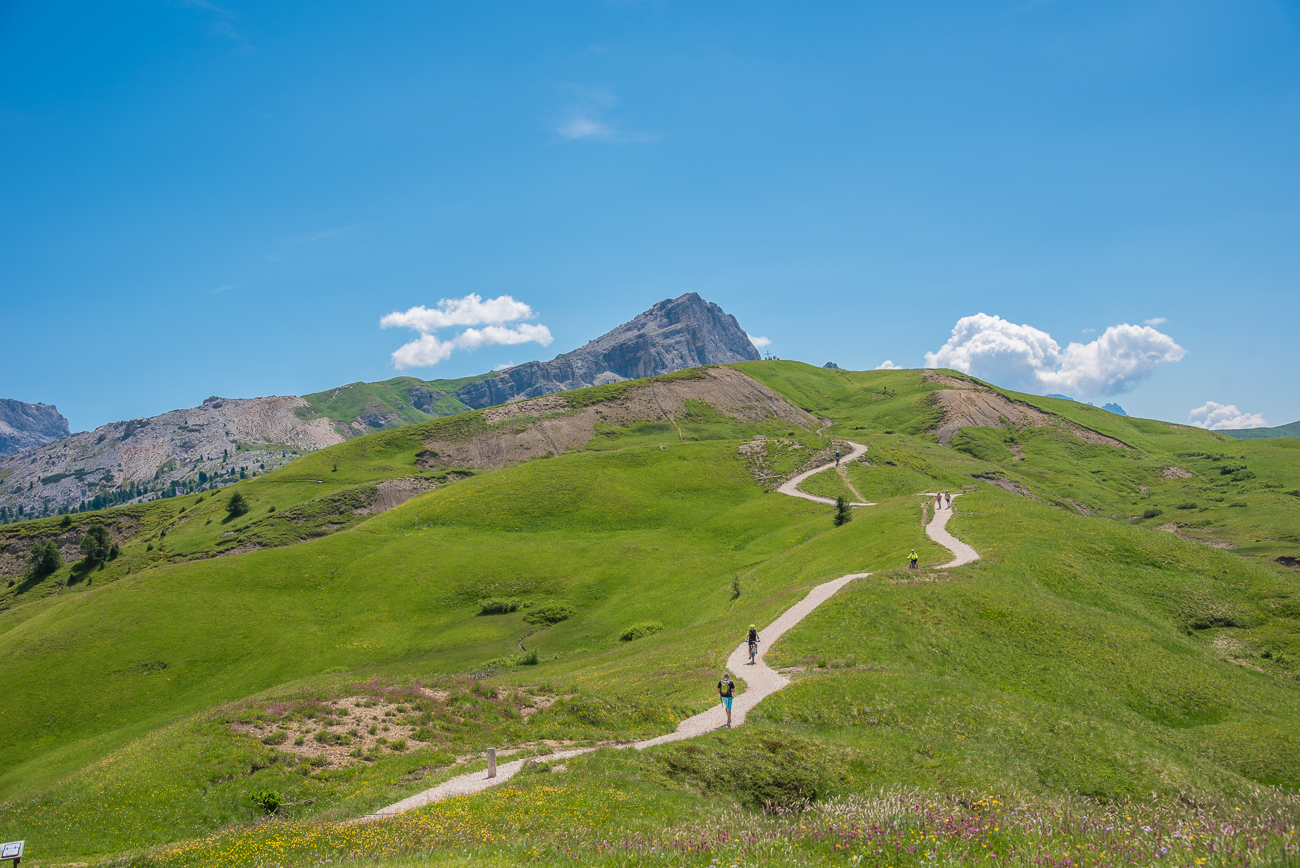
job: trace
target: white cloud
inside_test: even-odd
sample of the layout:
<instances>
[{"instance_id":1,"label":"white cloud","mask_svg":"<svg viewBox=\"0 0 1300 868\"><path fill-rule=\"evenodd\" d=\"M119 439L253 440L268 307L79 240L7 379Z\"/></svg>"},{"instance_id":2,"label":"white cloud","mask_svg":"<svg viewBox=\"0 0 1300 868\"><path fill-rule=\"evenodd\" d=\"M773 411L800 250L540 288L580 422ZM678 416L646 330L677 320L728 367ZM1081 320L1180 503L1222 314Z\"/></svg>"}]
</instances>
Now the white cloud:
<instances>
[{"instance_id":1,"label":"white cloud","mask_svg":"<svg viewBox=\"0 0 1300 868\"><path fill-rule=\"evenodd\" d=\"M750 335L746 335L755 348L760 350L771 345L772 341L766 337Z\"/></svg>"},{"instance_id":2,"label":"white cloud","mask_svg":"<svg viewBox=\"0 0 1300 868\"><path fill-rule=\"evenodd\" d=\"M1158 326L1168 322L1167 318L1163 317L1155 317L1155 318L1144 320L1144 324L1148 326Z\"/></svg>"},{"instance_id":3,"label":"white cloud","mask_svg":"<svg viewBox=\"0 0 1300 868\"><path fill-rule=\"evenodd\" d=\"M1191 411L1188 419L1194 426L1210 430L1230 430L1269 427L1262 414L1250 414L1240 411L1236 405L1224 405L1209 401L1202 406Z\"/></svg>"},{"instance_id":4,"label":"white cloud","mask_svg":"<svg viewBox=\"0 0 1300 868\"><path fill-rule=\"evenodd\" d=\"M1108 396L1122 394L1153 373L1158 364L1179 361L1186 353L1172 338L1151 327L1125 324L1109 327L1101 336L1086 344L1071 342L1064 350L1046 331L981 313L959 319L948 342L936 352L924 354L926 368L949 367L1019 390Z\"/></svg>"},{"instance_id":5,"label":"white cloud","mask_svg":"<svg viewBox=\"0 0 1300 868\"><path fill-rule=\"evenodd\" d=\"M404 312L393 312L380 319L381 328L404 327L421 332L421 337L404 345L392 354L393 363L398 370L434 365L446 359L457 349L471 351L488 345L514 345L533 342L546 346L553 341L547 326L531 324L504 325L512 321L531 318L535 315L530 306L505 295L486 301L475 293L458 299L441 299L433 309L423 306L413 307ZM458 326L483 326L479 328L469 328L449 339L440 339L432 333L440 329Z\"/></svg>"},{"instance_id":6,"label":"white cloud","mask_svg":"<svg viewBox=\"0 0 1300 868\"><path fill-rule=\"evenodd\" d=\"M563 120L556 123L555 130L564 140L575 141L582 140L620 143L637 142L647 142L657 140L659 136L644 132L623 130L619 124L606 118L606 113L617 105L618 101L614 93L606 88L566 87L574 94L575 102L566 113Z\"/></svg>"},{"instance_id":7,"label":"white cloud","mask_svg":"<svg viewBox=\"0 0 1300 868\"><path fill-rule=\"evenodd\" d=\"M1088 334L1095 333L1096 329L1092 328L1085 328L1080 331L1084 334Z\"/></svg>"},{"instance_id":8,"label":"white cloud","mask_svg":"<svg viewBox=\"0 0 1300 868\"><path fill-rule=\"evenodd\" d=\"M426 333L446 327L491 324L497 325L518 320L531 318L535 315L530 306L507 295L484 301L478 294L472 293L462 298L440 300L434 310L421 305L413 307L404 312L392 312L381 319L381 328L406 327Z\"/></svg>"},{"instance_id":9,"label":"white cloud","mask_svg":"<svg viewBox=\"0 0 1300 868\"><path fill-rule=\"evenodd\" d=\"M613 137L614 131L612 127L605 123L579 114L560 126L557 130L562 137L572 140L585 138L608 139Z\"/></svg>"},{"instance_id":10,"label":"white cloud","mask_svg":"<svg viewBox=\"0 0 1300 868\"><path fill-rule=\"evenodd\" d=\"M497 372L505 370L514 367L515 365L512 361L508 361L494 366L492 370Z\"/></svg>"},{"instance_id":11,"label":"white cloud","mask_svg":"<svg viewBox=\"0 0 1300 868\"><path fill-rule=\"evenodd\" d=\"M874 369L877 370L902 370L903 367L892 362L892 360L885 360Z\"/></svg>"}]
</instances>

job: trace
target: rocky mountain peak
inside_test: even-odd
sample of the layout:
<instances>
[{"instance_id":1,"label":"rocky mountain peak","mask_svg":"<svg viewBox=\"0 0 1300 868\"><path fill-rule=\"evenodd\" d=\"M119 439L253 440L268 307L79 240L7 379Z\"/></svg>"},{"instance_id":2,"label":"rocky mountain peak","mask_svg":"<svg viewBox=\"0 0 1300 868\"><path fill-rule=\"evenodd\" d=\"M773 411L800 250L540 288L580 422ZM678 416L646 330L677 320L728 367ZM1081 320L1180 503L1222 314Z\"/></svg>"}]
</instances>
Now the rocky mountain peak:
<instances>
[{"instance_id":1,"label":"rocky mountain peak","mask_svg":"<svg viewBox=\"0 0 1300 868\"><path fill-rule=\"evenodd\" d=\"M468 406L479 408L552 393L623 380L655 376L702 365L760 359L760 355L734 317L692 291L675 299L665 299L641 314L578 349L546 362L534 361L505 370L497 376L470 384L458 391L456 396Z\"/></svg>"},{"instance_id":2,"label":"rocky mountain peak","mask_svg":"<svg viewBox=\"0 0 1300 868\"><path fill-rule=\"evenodd\" d=\"M0 455L6 455L38 447L69 435L70 431L67 419L61 415L53 405L27 403L11 399L0 399Z\"/></svg>"}]
</instances>

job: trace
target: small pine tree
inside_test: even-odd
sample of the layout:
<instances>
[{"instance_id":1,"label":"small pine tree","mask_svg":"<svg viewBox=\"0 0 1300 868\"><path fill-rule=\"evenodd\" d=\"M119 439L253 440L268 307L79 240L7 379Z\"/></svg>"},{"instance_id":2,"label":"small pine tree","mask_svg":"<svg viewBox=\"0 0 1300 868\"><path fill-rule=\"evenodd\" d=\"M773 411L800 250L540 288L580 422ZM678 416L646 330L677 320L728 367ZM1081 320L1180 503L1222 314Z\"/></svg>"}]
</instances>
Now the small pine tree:
<instances>
[{"instance_id":1,"label":"small pine tree","mask_svg":"<svg viewBox=\"0 0 1300 868\"><path fill-rule=\"evenodd\" d=\"M243 515L248 512L249 506L246 499L241 492L235 492L228 501L227 506L227 513L230 518L236 518Z\"/></svg>"},{"instance_id":2,"label":"small pine tree","mask_svg":"<svg viewBox=\"0 0 1300 868\"><path fill-rule=\"evenodd\" d=\"M30 549L27 577L36 580L42 579L56 571L61 567L63 562L60 550L54 542L44 543L38 542Z\"/></svg>"},{"instance_id":3,"label":"small pine tree","mask_svg":"<svg viewBox=\"0 0 1300 868\"><path fill-rule=\"evenodd\" d=\"M851 521L851 509L843 496L837 496L836 501L836 510L834 516L834 526L839 527Z\"/></svg>"},{"instance_id":4,"label":"small pine tree","mask_svg":"<svg viewBox=\"0 0 1300 868\"><path fill-rule=\"evenodd\" d=\"M92 563L99 563L108 559L113 544L108 530L102 524L95 524L88 528L80 543L80 549L84 556L86 561Z\"/></svg>"}]
</instances>

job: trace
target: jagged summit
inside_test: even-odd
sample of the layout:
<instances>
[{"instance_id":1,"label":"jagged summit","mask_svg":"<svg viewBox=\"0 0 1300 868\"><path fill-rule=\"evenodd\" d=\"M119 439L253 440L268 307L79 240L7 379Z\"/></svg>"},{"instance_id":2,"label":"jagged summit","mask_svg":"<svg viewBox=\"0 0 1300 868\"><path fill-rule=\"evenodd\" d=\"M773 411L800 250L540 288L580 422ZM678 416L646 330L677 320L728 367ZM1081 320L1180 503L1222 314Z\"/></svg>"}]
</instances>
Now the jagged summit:
<instances>
[{"instance_id":1,"label":"jagged summit","mask_svg":"<svg viewBox=\"0 0 1300 868\"><path fill-rule=\"evenodd\" d=\"M505 370L496 376L469 384L458 391L456 396L468 406L478 408L590 386L669 373L700 365L760 359L760 355L734 317L694 292L660 302L638 316L578 349L546 362L534 361Z\"/></svg>"},{"instance_id":2,"label":"jagged summit","mask_svg":"<svg viewBox=\"0 0 1300 868\"><path fill-rule=\"evenodd\" d=\"M12 399L0 399L0 455L6 455L38 447L69 435L70 431L67 419L60 414L54 405L32 404Z\"/></svg>"}]
</instances>

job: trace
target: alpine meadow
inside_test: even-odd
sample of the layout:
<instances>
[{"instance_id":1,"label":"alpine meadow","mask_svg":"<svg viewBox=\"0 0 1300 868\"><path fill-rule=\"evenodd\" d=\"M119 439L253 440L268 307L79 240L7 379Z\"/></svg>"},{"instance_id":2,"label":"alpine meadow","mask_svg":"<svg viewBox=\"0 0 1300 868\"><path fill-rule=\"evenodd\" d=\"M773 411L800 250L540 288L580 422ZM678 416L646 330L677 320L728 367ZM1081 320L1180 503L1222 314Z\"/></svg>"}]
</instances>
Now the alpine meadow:
<instances>
[{"instance_id":1,"label":"alpine meadow","mask_svg":"<svg viewBox=\"0 0 1300 868\"><path fill-rule=\"evenodd\" d=\"M28 844L24 865L188 866L529 864L588 865L1295 865L1300 859L1300 438L1247 439L1016 392L953 370L852 371L765 360L706 366L476 409L360 435L220 489L0 526L0 830ZM724 668L751 623L761 633L820 583L855 577L761 651L788 684L750 709L745 724L634 750L718 705L716 684L725 670L745 689L746 667ZM483 777L490 747L502 761L526 761L509 780L375 819L375 812L462 776ZM948 511L946 531L979 554L961 567L926 528ZM345 393L311 398L343 421L358 415ZM777 491L797 474L829 465L800 486L830 504ZM379 389L400 414L407 382ZM834 498L863 504L837 523ZM958 495L937 511L934 493Z\"/></svg>"}]
</instances>

